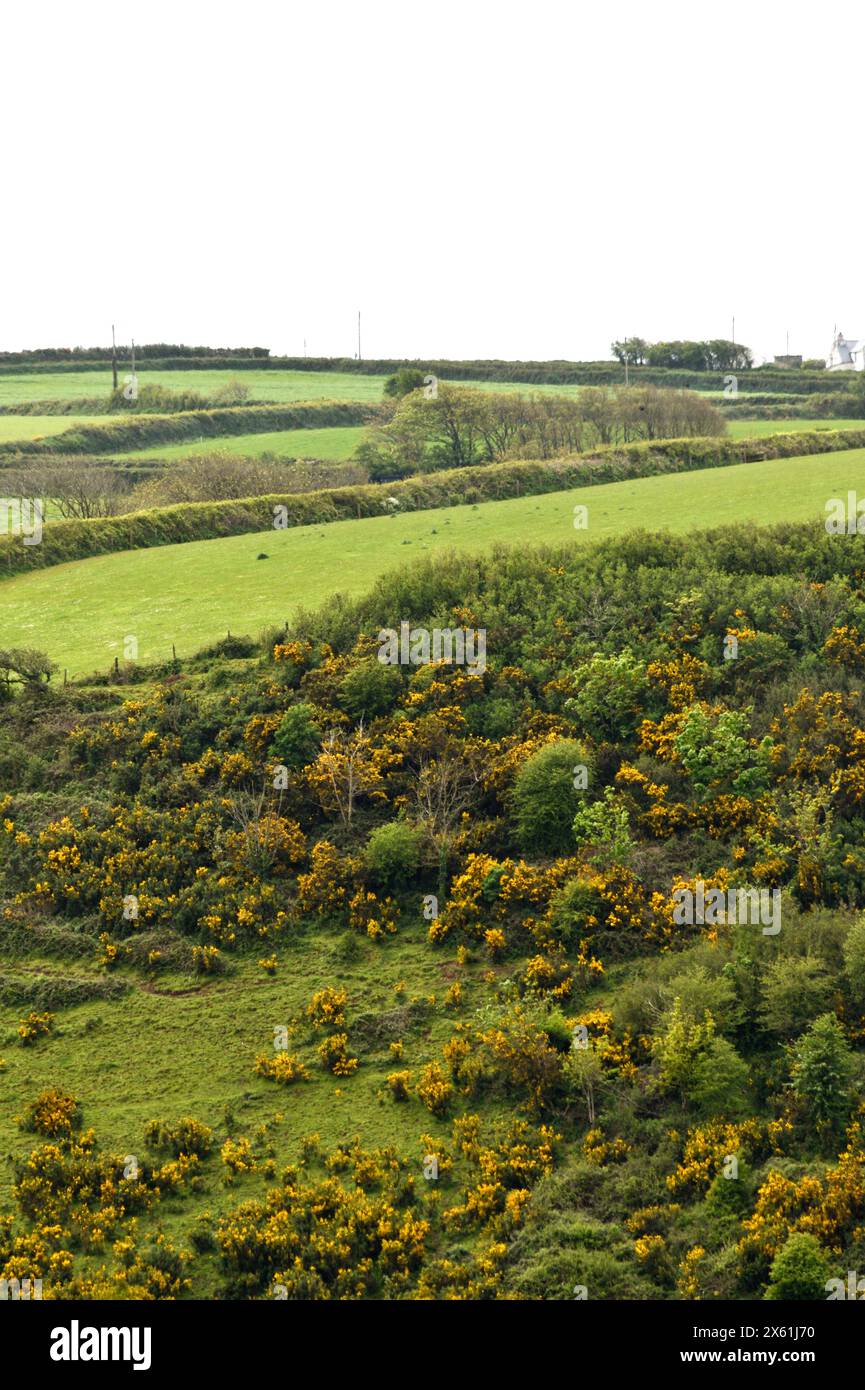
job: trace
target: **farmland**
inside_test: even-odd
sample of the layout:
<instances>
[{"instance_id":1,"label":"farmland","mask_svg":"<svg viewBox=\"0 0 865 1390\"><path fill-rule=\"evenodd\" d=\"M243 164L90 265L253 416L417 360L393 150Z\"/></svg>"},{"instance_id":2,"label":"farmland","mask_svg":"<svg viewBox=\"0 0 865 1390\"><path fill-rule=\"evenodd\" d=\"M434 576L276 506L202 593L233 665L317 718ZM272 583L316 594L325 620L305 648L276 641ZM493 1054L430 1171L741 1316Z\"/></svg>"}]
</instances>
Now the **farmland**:
<instances>
[{"instance_id":1,"label":"farmland","mask_svg":"<svg viewBox=\"0 0 865 1390\"><path fill-rule=\"evenodd\" d=\"M767 523L821 518L826 497L845 496L849 487L865 491L865 449L799 458L771 460L672 477L655 477L533 497L269 532L97 557L0 583L0 623L16 631L27 645L43 648L70 673L105 668L122 653L125 636L136 635L140 660L165 659L173 643L180 654L189 654L230 631L252 633L323 601L335 590L356 596L395 564L444 549L487 550L495 545L578 544L638 527L680 533L708 527L733 527L744 521ZM588 507L588 529L574 530L573 507Z\"/></svg>"}]
</instances>

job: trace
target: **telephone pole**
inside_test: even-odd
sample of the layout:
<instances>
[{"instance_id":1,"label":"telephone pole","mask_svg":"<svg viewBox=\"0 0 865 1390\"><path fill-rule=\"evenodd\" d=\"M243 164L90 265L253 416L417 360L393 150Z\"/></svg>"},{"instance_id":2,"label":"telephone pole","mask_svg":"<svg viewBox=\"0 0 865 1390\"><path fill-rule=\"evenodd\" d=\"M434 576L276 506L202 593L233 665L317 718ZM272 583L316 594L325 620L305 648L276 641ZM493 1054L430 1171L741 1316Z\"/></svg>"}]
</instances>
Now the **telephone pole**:
<instances>
[{"instance_id":1,"label":"telephone pole","mask_svg":"<svg viewBox=\"0 0 865 1390\"><path fill-rule=\"evenodd\" d=\"M358 310L358 361L361 361L361 312Z\"/></svg>"},{"instance_id":2,"label":"telephone pole","mask_svg":"<svg viewBox=\"0 0 865 1390\"><path fill-rule=\"evenodd\" d=\"M115 393L118 388L118 379L117 360L115 334L115 327L112 323L112 363L113 389Z\"/></svg>"}]
</instances>

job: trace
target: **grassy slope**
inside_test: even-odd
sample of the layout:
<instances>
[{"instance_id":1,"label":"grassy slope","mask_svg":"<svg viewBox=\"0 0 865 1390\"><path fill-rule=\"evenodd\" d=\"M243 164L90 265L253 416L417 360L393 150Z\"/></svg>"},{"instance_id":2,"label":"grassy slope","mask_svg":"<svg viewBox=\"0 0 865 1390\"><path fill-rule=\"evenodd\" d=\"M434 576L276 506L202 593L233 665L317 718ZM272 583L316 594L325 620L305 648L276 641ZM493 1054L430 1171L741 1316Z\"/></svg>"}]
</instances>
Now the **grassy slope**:
<instances>
[{"instance_id":1,"label":"grassy slope","mask_svg":"<svg viewBox=\"0 0 865 1390\"><path fill-rule=\"evenodd\" d=\"M122 657L125 636L136 636L140 660L168 658L174 642L180 655L192 652L228 631L256 634L265 625L285 621L299 605L315 606L336 589L355 595L365 591L379 574L433 549L448 547L470 550L497 544L572 543L638 527L679 532L706 526L736 525L748 520L764 523L822 517L827 498L865 491L865 449L838 453L739 465L688 474L654 477L541 496L263 533L96 557L0 582L0 631L15 635L15 644L42 648L71 673L106 669L115 656ZM589 530L573 530L573 506L579 502L589 507Z\"/></svg>"},{"instance_id":2,"label":"grassy slope","mask_svg":"<svg viewBox=\"0 0 865 1390\"><path fill-rule=\"evenodd\" d=\"M29 1006L0 1004L0 1055L5 1060L0 1091L0 1152L27 1154L36 1142L13 1122L22 1100L59 1081L83 1102L86 1118L105 1147L140 1154L144 1124L154 1117L173 1119L190 1113L221 1131L224 1107L230 1103L240 1132L246 1133L279 1110L286 1114L275 1135L278 1159L297 1159L299 1137L318 1131L326 1149L358 1132L371 1144L406 1140L406 1108L378 1102L375 1094L396 1065L385 1044L357 1044L362 1065L355 1077L341 1081L324 1072L304 1026L291 1041L290 1050L298 1054L315 1078L311 1084L286 1089L254 1076L255 1056L272 1052L275 1027L286 1025L304 1009L315 989L342 983L349 991L348 1021L368 1011L383 1012L436 993L439 1003L454 974L455 948L433 953L426 942L427 925L418 913L417 922L402 922L397 936L379 947L360 938L361 960L346 964L340 960L341 932L320 930L290 948L276 948L281 963L276 977L266 978L253 953L237 958L237 972L225 977L158 976L149 984L138 970L118 973L133 986L121 1001L96 1001L58 1011L55 1034L24 1050L14 1034ZM439 1009L408 1039L402 1067L416 1068L438 1055L450 1032L451 1019ZM420 1106L412 1106L415 1133L447 1133L449 1127ZM484 960L461 971L468 1010L476 992L479 1004L484 986L468 984L489 966ZM93 973L92 964L29 961L51 974ZM6 1164L0 1165L0 1209L8 1198L12 1174ZM223 1198L228 1206L237 1202L236 1189ZM403 982L406 992L398 995L394 987Z\"/></svg>"}]
</instances>

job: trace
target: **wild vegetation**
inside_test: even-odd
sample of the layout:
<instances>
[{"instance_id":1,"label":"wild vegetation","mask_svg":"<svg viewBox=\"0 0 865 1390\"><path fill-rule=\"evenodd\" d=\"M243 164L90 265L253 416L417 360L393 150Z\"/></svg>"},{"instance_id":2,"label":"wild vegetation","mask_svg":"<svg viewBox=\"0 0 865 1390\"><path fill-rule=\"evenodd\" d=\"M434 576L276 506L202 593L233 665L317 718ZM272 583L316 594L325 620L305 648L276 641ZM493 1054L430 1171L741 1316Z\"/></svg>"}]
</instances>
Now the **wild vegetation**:
<instances>
[{"instance_id":1,"label":"wild vegetation","mask_svg":"<svg viewBox=\"0 0 865 1390\"><path fill-rule=\"evenodd\" d=\"M332 604L260 639L231 639L191 662L149 672L132 695L109 685L56 686L35 654L4 653L13 683L0 704L2 932L3 1145L15 1158L0 1237L0 1277L41 1277L50 1297L574 1298L813 1298L861 1258L865 1173L860 1100L865 1032L865 822L861 748L865 743L865 540L812 526L708 531L690 539L633 535L585 548L444 557L381 580L363 601ZM484 630L485 663L381 664L381 630ZM154 1021L181 1031L182 1046L160 1047ZM738 891L771 907L749 919ZM681 912L701 892L711 912Z\"/></svg>"}]
</instances>

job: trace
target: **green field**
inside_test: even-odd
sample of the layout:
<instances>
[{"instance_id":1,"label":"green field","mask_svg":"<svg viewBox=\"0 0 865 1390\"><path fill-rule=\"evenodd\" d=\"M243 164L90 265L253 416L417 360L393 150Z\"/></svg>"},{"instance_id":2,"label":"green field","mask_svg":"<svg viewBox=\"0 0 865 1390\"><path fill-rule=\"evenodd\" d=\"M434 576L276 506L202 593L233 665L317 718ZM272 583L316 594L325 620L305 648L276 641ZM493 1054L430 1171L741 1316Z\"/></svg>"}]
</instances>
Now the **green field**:
<instances>
[{"instance_id":1,"label":"green field","mask_svg":"<svg viewBox=\"0 0 865 1390\"><path fill-rule=\"evenodd\" d=\"M811 430L818 431L865 428L865 419L846 418L844 419L795 419L791 420L775 419L735 420L728 421L728 433L734 439L755 438L782 433L797 433Z\"/></svg>"},{"instance_id":2,"label":"green field","mask_svg":"<svg viewBox=\"0 0 865 1390\"><path fill-rule=\"evenodd\" d=\"M324 399L375 402L381 399L385 376L345 372L312 372L281 370L233 370L229 367L184 371L138 369L140 386L156 384L178 391L194 390L208 397L230 380L238 380L250 388L251 400L283 403ZM110 394L112 384L111 371L99 370L73 372L0 374L0 404L7 406L39 400L66 400L84 397L104 397ZM516 381L466 381L459 384L497 392L572 395L584 389L581 385L535 384ZM721 402L722 392L701 393ZM129 370L128 363L120 367L121 383Z\"/></svg>"},{"instance_id":3,"label":"green field","mask_svg":"<svg viewBox=\"0 0 865 1390\"><path fill-rule=\"evenodd\" d=\"M208 397L231 380L238 380L250 388L252 399L282 403L325 399L375 402L381 398L385 377L346 373L252 370L233 371L225 368L194 371L149 371L138 369L139 386L157 384L177 391L192 390ZM112 388L111 371L102 370L80 372L0 374L0 404L9 405L37 400L64 400L86 397L108 397ZM129 369L128 364L120 368L121 384Z\"/></svg>"},{"instance_id":4,"label":"green field","mask_svg":"<svg viewBox=\"0 0 865 1390\"><path fill-rule=\"evenodd\" d=\"M54 416L32 415L18 416L0 415L0 444L5 445L14 441L32 440L41 437L60 434L68 429L88 426L105 422L105 416L78 416L72 415Z\"/></svg>"},{"instance_id":5,"label":"green field","mask_svg":"<svg viewBox=\"0 0 865 1390\"><path fill-rule=\"evenodd\" d=\"M111 457L133 460L156 459L172 460L222 452L245 457L253 457L269 454L290 458L298 457L342 461L350 458L366 433L363 426L348 426L317 429L300 429L202 439L200 441L158 446Z\"/></svg>"},{"instance_id":6,"label":"green field","mask_svg":"<svg viewBox=\"0 0 865 1390\"><path fill-rule=\"evenodd\" d=\"M0 629L16 634L16 645L42 648L71 673L105 669L122 652L125 637L137 637L139 660L168 659L173 642L179 654L189 654L228 631L255 635L265 625L286 621L299 606L316 606L336 589L355 596L366 590L379 574L444 547L472 550L494 545L579 542L640 527L681 532L701 527L736 526L745 521L768 523L822 518L827 498L845 495L849 487L865 492L865 449L641 479L540 496L305 527L100 556L0 582ZM573 507L579 502L589 508L589 529L574 530Z\"/></svg>"}]
</instances>

